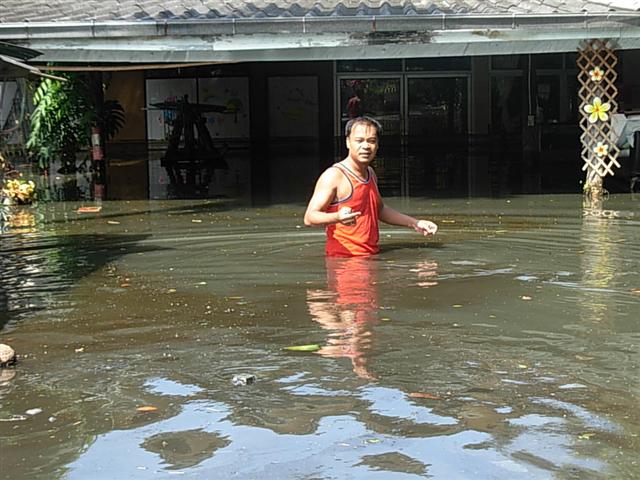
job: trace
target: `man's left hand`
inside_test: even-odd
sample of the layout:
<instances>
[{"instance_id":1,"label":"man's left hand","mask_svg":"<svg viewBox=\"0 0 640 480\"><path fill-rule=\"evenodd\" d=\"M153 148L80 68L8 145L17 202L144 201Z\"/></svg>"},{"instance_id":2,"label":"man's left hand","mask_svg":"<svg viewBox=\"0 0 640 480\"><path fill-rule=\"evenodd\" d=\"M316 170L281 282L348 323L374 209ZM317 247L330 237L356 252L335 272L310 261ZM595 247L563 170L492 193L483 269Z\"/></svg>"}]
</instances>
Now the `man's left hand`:
<instances>
[{"instance_id":1,"label":"man's left hand","mask_svg":"<svg viewBox=\"0 0 640 480\"><path fill-rule=\"evenodd\" d=\"M421 233L426 236L435 234L438 229L438 225L433 222L426 220L419 220L413 228L419 233Z\"/></svg>"}]
</instances>

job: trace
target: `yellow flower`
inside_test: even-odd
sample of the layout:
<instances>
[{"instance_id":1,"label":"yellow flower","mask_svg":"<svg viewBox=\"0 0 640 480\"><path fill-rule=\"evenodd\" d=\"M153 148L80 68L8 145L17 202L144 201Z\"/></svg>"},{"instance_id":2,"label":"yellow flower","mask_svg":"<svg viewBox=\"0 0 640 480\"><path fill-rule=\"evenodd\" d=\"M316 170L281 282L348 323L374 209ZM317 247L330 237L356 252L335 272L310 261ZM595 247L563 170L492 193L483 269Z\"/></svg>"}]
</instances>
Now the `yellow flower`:
<instances>
[{"instance_id":1,"label":"yellow flower","mask_svg":"<svg viewBox=\"0 0 640 480\"><path fill-rule=\"evenodd\" d=\"M607 155L608 153L609 146L606 144L600 141L596 145L593 149L593 150L598 157L603 157Z\"/></svg>"},{"instance_id":2,"label":"yellow flower","mask_svg":"<svg viewBox=\"0 0 640 480\"><path fill-rule=\"evenodd\" d=\"M12 180L7 180L5 186L2 190L2 194L9 199L19 200L24 203L29 203L35 198L35 183L32 181L26 181L19 179Z\"/></svg>"},{"instance_id":3,"label":"yellow flower","mask_svg":"<svg viewBox=\"0 0 640 480\"><path fill-rule=\"evenodd\" d=\"M595 97L592 104L588 104L583 107L585 112L589 114L589 123L595 123L598 119L604 122L608 120L608 115L606 112L610 110L610 104L606 102L602 103L600 97Z\"/></svg>"},{"instance_id":4,"label":"yellow flower","mask_svg":"<svg viewBox=\"0 0 640 480\"><path fill-rule=\"evenodd\" d=\"M589 72L591 80L591 81L596 82L596 83L601 81L604 77L604 73L602 69L601 68L596 66L596 67Z\"/></svg>"}]
</instances>

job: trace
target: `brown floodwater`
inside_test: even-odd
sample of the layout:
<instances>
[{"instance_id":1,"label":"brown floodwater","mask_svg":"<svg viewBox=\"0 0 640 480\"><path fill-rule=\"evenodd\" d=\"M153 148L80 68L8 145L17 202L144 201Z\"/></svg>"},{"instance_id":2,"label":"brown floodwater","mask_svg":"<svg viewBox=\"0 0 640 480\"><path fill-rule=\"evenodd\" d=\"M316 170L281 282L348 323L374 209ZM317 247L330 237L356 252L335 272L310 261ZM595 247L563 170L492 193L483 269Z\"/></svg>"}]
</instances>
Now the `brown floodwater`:
<instances>
[{"instance_id":1,"label":"brown floodwater","mask_svg":"<svg viewBox=\"0 0 640 480\"><path fill-rule=\"evenodd\" d=\"M369 260L324 260L324 232L302 226L302 203L255 208L225 200L104 202L100 213L77 214L78 201L12 208L3 226L0 266L0 342L10 344L21 357L15 368L0 370L0 473L10 479L217 479L574 479L640 478L640 382L640 199L627 195L609 197L602 212L586 212L578 195L546 195L490 199L387 199L388 203L410 214L434 218L442 229L435 238L426 240L411 231L383 226L381 234L382 254ZM254 384L235 386L231 380L239 374L255 375ZM284 347L317 344L317 351L287 351Z\"/></svg>"}]
</instances>

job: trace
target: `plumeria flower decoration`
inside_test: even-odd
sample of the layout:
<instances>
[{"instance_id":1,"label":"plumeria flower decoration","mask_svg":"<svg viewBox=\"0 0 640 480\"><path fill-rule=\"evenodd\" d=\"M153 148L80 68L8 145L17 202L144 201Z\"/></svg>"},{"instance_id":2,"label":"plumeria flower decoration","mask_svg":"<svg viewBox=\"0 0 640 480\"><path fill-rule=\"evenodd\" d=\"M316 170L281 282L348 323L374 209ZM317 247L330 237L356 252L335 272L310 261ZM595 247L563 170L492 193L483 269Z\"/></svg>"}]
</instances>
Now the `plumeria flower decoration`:
<instances>
[{"instance_id":1,"label":"plumeria flower decoration","mask_svg":"<svg viewBox=\"0 0 640 480\"><path fill-rule=\"evenodd\" d=\"M594 153L600 158L605 156L608 154L609 146L600 140L593 149Z\"/></svg>"},{"instance_id":2,"label":"plumeria flower decoration","mask_svg":"<svg viewBox=\"0 0 640 480\"><path fill-rule=\"evenodd\" d=\"M601 68L596 66L592 69L589 73L591 80L592 81L597 83L601 81L604 77L604 72Z\"/></svg>"},{"instance_id":3,"label":"plumeria flower decoration","mask_svg":"<svg viewBox=\"0 0 640 480\"><path fill-rule=\"evenodd\" d=\"M583 107L585 112L589 114L589 122L594 123L599 120L604 122L608 120L609 117L607 113L610 109L611 105L607 102L603 103L599 97L595 97L592 104L588 104Z\"/></svg>"}]
</instances>

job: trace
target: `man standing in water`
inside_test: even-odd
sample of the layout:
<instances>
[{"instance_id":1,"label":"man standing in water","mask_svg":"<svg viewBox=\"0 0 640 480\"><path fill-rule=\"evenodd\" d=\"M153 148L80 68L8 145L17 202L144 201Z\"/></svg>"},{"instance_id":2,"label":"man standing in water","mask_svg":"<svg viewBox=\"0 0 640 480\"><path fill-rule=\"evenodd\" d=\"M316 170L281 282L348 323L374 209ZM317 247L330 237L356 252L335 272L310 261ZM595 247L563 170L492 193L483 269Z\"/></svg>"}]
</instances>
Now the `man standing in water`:
<instances>
[{"instance_id":1,"label":"man standing in water","mask_svg":"<svg viewBox=\"0 0 640 480\"><path fill-rule=\"evenodd\" d=\"M364 116L349 120L345 128L346 142L348 153L346 158L327 169L318 179L315 189L304 216L304 223L308 226L325 226L327 231L326 252L328 256L344 257L373 255L379 252L378 243L379 239L378 220L388 224L412 228L426 236L435 234L438 228L436 224L427 220L419 220L399 212L384 204L377 187L377 180L374 172L370 165L374 159L378 149L381 126L377 120Z\"/></svg>"}]
</instances>

